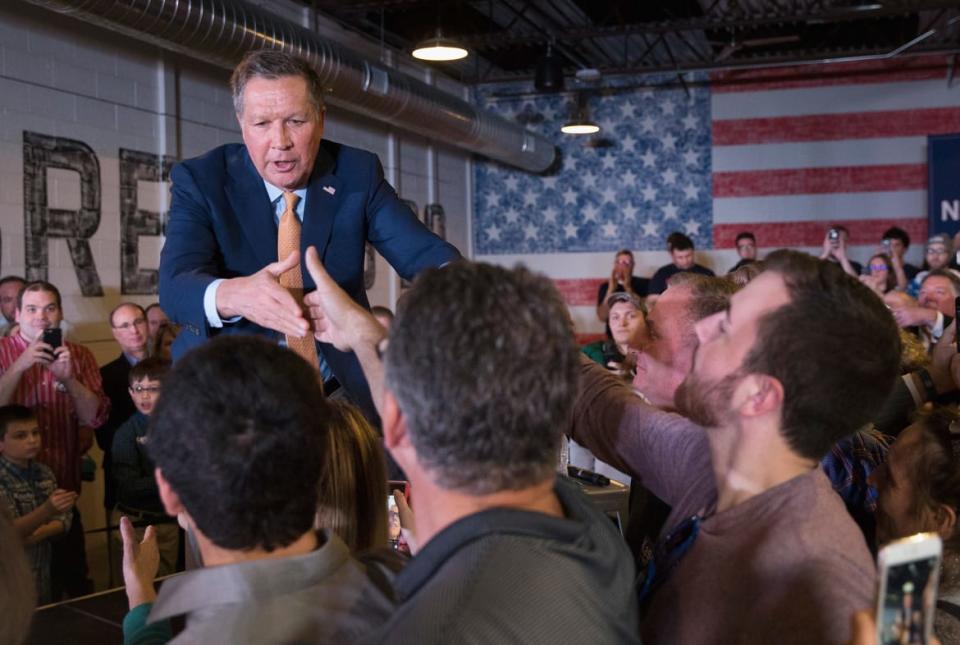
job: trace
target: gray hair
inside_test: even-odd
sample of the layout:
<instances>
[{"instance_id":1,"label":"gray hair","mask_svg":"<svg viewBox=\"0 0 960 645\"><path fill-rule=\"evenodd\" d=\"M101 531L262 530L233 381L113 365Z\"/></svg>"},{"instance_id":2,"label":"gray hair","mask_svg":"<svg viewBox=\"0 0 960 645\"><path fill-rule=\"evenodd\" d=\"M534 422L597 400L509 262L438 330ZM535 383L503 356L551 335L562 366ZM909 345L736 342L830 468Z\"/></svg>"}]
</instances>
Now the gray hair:
<instances>
[{"instance_id":1,"label":"gray hair","mask_svg":"<svg viewBox=\"0 0 960 645\"><path fill-rule=\"evenodd\" d=\"M281 51L273 50L255 50L247 53L231 74L230 84L235 111L237 115L242 115L244 106L244 90L247 83L251 78L263 78L273 80L288 76L300 77L305 80L310 101L318 116L326 109L322 94L322 85L319 77L311 65L305 60Z\"/></svg>"},{"instance_id":2,"label":"gray hair","mask_svg":"<svg viewBox=\"0 0 960 645\"><path fill-rule=\"evenodd\" d=\"M385 357L386 381L406 419L408 432L418 459L442 487L475 495L522 489L553 477L562 429L567 424L577 390L578 352L563 301L550 281L522 267L511 269L459 260L444 267L423 272L400 303Z\"/></svg>"}]
</instances>

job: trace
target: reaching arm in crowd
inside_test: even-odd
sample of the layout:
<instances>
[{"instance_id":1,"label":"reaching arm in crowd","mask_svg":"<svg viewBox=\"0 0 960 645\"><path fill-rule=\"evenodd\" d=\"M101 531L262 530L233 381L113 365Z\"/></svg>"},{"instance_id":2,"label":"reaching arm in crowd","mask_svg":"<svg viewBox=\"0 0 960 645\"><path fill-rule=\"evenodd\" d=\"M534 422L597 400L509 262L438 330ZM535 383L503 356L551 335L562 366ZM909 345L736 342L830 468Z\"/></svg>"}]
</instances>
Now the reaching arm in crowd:
<instances>
[{"instance_id":1,"label":"reaching arm in crowd","mask_svg":"<svg viewBox=\"0 0 960 645\"><path fill-rule=\"evenodd\" d=\"M382 415L384 370L379 351L380 344L386 337L386 331L369 312L351 299L330 276L324 268L314 247L310 247L306 253L306 266L316 285L316 290L307 295L305 299L317 340L333 344L339 351L354 351L368 383L373 400L378 412Z\"/></svg>"},{"instance_id":2,"label":"reaching arm in crowd","mask_svg":"<svg viewBox=\"0 0 960 645\"><path fill-rule=\"evenodd\" d=\"M574 410L570 435L599 459L637 478L659 498L672 505L682 496L690 483L681 473L711 472L711 455L706 435L702 428L680 415L661 411L647 404L624 382L586 357L581 357L580 388Z\"/></svg>"}]
</instances>

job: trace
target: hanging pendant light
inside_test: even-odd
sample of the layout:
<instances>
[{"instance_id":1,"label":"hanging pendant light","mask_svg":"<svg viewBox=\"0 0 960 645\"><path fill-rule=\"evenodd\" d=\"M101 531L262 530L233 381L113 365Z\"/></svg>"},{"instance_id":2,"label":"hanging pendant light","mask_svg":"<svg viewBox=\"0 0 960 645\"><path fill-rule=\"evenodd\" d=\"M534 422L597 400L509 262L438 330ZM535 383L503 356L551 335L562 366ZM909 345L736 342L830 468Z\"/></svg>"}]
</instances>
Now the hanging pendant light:
<instances>
[{"instance_id":1,"label":"hanging pendant light","mask_svg":"<svg viewBox=\"0 0 960 645\"><path fill-rule=\"evenodd\" d=\"M418 44L412 52L413 57L422 60L434 62L441 62L459 60L468 56L468 51L453 41L442 37L441 29L437 29L436 36Z\"/></svg>"},{"instance_id":2,"label":"hanging pendant light","mask_svg":"<svg viewBox=\"0 0 960 645\"><path fill-rule=\"evenodd\" d=\"M571 118L561 128L561 132L565 134L579 135L588 134L594 134L600 131L600 127L589 118L589 113L585 95L580 93L577 98L577 104L573 111Z\"/></svg>"}]
</instances>

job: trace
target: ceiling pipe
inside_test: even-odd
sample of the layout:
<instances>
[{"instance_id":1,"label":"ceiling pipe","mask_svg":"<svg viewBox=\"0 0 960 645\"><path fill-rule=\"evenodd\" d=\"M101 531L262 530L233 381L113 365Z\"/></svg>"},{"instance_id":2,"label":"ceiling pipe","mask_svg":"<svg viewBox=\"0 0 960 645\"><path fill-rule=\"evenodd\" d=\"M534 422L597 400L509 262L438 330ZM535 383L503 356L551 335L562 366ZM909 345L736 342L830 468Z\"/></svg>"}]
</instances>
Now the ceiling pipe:
<instances>
[{"instance_id":1,"label":"ceiling pipe","mask_svg":"<svg viewBox=\"0 0 960 645\"><path fill-rule=\"evenodd\" d=\"M331 105L385 122L402 129L532 172L544 172L555 162L556 150L551 141L501 117L479 109L459 98L320 37L313 32L239 0L23 0L28 2L223 67L232 68L248 50L269 48L281 50L304 58L314 66L327 92L325 99Z\"/></svg>"}]
</instances>

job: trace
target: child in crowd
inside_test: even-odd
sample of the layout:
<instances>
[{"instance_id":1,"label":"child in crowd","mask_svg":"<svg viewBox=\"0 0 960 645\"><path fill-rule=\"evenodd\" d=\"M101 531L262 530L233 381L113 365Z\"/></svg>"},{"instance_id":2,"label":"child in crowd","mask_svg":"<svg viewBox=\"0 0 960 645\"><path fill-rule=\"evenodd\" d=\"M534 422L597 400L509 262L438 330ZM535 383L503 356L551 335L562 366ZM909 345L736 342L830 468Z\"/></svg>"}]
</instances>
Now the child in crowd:
<instances>
[{"instance_id":1,"label":"child in crowd","mask_svg":"<svg viewBox=\"0 0 960 645\"><path fill-rule=\"evenodd\" d=\"M52 553L50 539L67 532L72 516L70 512L78 496L76 492L58 489L54 474L48 466L34 461L41 448L41 433L36 416L29 408L19 405L0 406L0 501L13 518L13 525L23 541L34 578L38 603L42 605L52 601L50 568Z\"/></svg>"},{"instance_id":2,"label":"child in crowd","mask_svg":"<svg viewBox=\"0 0 960 645\"><path fill-rule=\"evenodd\" d=\"M154 523L160 554L160 576L175 572L179 542L179 528L175 521L164 513L154 476L154 466L147 454L146 447L149 417L160 394L162 382L169 369L169 362L155 356L143 360L132 367L129 374L129 393L137 410L116 432L112 443L113 469L117 500L116 510L130 519L137 528L138 539L142 539L145 526Z\"/></svg>"}]
</instances>

